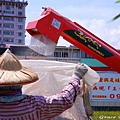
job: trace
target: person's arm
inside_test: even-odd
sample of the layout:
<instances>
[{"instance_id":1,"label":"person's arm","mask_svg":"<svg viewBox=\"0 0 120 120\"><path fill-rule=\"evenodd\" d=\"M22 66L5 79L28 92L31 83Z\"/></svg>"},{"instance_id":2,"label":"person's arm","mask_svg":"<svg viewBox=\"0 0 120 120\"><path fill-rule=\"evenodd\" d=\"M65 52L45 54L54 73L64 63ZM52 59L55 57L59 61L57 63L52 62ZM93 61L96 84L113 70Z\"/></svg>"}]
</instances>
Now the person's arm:
<instances>
[{"instance_id":1,"label":"person's arm","mask_svg":"<svg viewBox=\"0 0 120 120\"><path fill-rule=\"evenodd\" d=\"M67 109L71 107L72 107L73 103L74 103L77 96L78 95L82 92L81 91L79 84L80 84L79 80L78 80L74 78L72 78L68 85L64 88L60 94L55 95L47 97L44 97L44 101L42 105L42 110L41 112L42 118L47 120L48 118L52 118L60 114L66 110Z\"/></svg>"}]
</instances>

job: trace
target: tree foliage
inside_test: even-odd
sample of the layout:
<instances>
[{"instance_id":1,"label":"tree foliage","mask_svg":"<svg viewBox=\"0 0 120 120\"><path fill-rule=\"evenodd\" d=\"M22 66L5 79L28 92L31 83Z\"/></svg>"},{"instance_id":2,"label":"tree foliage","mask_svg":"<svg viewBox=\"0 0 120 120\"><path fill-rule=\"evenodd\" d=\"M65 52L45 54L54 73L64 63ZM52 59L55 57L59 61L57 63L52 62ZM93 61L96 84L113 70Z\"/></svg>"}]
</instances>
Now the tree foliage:
<instances>
[{"instance_id":1,"label":"tree foliage","mask_svg":"<svg viewBox=\"0 0 120 120\"><path fill-rule=\"evenodd\" d=\"M112 20L113 21L119 18L120 18L120 12L119 14L115 16ZM120 3L120 0L118 0L114 3Z\"/></svg>"}]
</instances>

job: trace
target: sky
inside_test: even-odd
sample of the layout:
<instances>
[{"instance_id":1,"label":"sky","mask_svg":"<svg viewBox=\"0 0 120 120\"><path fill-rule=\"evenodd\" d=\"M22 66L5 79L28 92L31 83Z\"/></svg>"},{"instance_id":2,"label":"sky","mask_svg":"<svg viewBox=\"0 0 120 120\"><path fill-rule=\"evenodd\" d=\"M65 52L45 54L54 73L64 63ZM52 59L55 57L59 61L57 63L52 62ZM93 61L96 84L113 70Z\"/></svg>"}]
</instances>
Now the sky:
<instances>
[{"instance_id":1,"label":"sky","mask_svg":"<svg viewBox=\"0 0 120 120\"><path fill-rule=\"evenodd\" d=\"M29 22L33 20L39 16L42 12L43 11L42 7L50 7L52 8L60 14L65 17L69 19L74 22L76 22L91 32L104 41L110 45L117 49L120 49L120 18L113 22L110 22L110 20L118 14L120 13L120 3L116 3L115 4L116 0L28 0L28 6L26 6L26 27L28 23ZM61 37L60 38L57 45L60 46L67 46L72 45ZM28 45L30 41L31 36L26 32L26 36L25 40L27 46Z\"/></svg>"}]
</instances>

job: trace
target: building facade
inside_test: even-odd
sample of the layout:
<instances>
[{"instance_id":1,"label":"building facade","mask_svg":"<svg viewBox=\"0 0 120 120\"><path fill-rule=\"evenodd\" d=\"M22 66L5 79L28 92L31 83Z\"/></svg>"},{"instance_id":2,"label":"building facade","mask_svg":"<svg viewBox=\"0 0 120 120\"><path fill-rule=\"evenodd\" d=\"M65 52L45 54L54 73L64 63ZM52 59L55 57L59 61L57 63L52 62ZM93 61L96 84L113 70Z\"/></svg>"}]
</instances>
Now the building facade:
<instances>
[{"instance_id":1,"label":"building facade","mask_svg":"<svg viewBox=\"0 0 120 120\"><path fill-rule=\"evenodd\" d=\"M59 61L63 62L76 63L80 62L80 49L73 46L65 47L67 46L56 46L55 50L53 54L48 56L44 56L34 51L27 46L25 45L10 45L9 48L13 54L14 54L20 59L31 59L42 60L40 59L48 60ZM0 55L2 55L5 51L7 48L7 46L5 46L1 45L0 50Z\"/></svg>"},{"instance_id":2,"label":"building facade","mask_svg":"<svg viewBox=\"0 0 120 120\"><path fill-rule=\"evenodd\" d=\"M24 0L0 0L0 44L11 44L24 45L25 43L25 22L26 18L25 13L25 8L28 4L28 2Z\"/></svg>"},{"instance_id":3,"label":"building facade","mask_svg":"<svg viewBox=\"0 0 120 120\"><path fill-rule=\"evenodd\" d=\"M47 59L52 60L59 61L63 62L76 63L80 62L80 49L74 46L68 46L70 47L62 46L56 46L54 53L50 56L47 57Z\"/></svg>"}]
</instances>

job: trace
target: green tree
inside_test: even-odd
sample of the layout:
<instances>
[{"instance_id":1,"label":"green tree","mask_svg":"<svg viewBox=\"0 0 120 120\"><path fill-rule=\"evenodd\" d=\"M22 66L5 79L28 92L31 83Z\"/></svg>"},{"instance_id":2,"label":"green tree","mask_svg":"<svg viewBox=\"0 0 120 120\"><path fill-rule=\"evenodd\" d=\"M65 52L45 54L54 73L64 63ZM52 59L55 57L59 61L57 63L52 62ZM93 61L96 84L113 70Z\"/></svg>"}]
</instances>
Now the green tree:
<instances>
[{"instance_id":1,"label":"green tree","mask_svg":"<svg viewBox=\"0 0 120 120\"><path fill-rule=\"evenodd\" d=\"M120 12L119 14L115 16L112 20L113 21L119 18L120 16ZM118 0L114 3L120 3L120 0Z\"/></svg>"}]
</instances>

